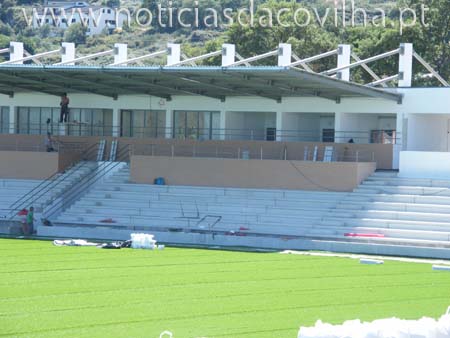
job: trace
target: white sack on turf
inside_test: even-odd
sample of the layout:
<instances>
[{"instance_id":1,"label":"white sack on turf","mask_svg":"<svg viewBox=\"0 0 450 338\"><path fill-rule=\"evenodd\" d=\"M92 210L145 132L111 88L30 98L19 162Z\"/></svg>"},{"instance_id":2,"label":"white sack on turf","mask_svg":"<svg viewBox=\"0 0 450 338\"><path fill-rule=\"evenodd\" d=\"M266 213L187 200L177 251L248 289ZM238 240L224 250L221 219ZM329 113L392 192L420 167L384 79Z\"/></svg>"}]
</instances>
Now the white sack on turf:
<instances>
[{"instance_id":1,"label":"white sack on turf","mask_svg":"<svg viewBox=\"0 0 450 338\"><path fill-rule=\"evenodd\" d=\"M131 234L131 240L132 242L131 247L135 249L145 249L154 250L156 247L156 240L154 240L154 236L150 234L147 234L140 233L136 234Z\"/></svg>"},{"instance_id":2,"label":"white sack on turf","mask_svg":"<svg viewBox=\"0 0 450 338\"><path fill-rule=\"evenodd\" d=\"M377 320L370 323L357 320L347 321L340 325L333 325L325 323L319 320L314 327L301 327L297 338L391 338L450 338L450 314L442 316L439 320L425 317L419 320L402 320L395 318Z\"/></svg>"}]
</instances>

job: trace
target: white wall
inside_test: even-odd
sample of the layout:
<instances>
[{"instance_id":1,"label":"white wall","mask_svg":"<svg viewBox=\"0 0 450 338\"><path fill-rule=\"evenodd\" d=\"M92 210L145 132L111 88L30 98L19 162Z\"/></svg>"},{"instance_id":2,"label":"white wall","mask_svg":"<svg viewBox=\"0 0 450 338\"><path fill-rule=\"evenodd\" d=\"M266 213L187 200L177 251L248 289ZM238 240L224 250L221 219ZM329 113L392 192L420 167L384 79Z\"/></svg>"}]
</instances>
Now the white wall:
<instances>
[{"instance_id":1,"label":"white wall","mask_svg":"<svg viewBox=\"0 0 450 338\"><path fill-rule=\"evenodd\" d=\"M448 144L448 124L450 119L450 115L432 115L428 114L426 115L412 114L408 116L408 130L407 151L449 151Z\"/></svg>"},{"instance_id":2,"label":"white wall","mask_svg":"<svg viewBox=\"0 0 450 338\"><path fill-rule=\"evenodd\" d=\"M322 129L334 129L335 127L334 115L329 114L309 113L290 113L283 113L282 128L283 132L282 135L282 140L291 141L321 141Z\"/></svg>"},{"instance_id":3,"label":"white wall","mask_svg":"<svg viewBox=\"0 0 450 338\"><path fill-rule=\"evenodd\" d=\"M368 131L372 129L397 129L401 122L397 126L389 127L391 119L377 119L381 115L398 115L410 120L412 114L420 114L426 116L433 114L450 114L450 88L402 88L391 90L400 92L404 94L403 105L396 102L372 98L343 98L339 104L334 101L316 97L295 97L283 98L281 103L268 99L257 97L227 97L224 102L212 98L196 96L174 96L171 101L146 95L128 95L120 96L116 101L112 98L91 94L69 93L72 108L134 109L167 110L167 125L169 129L173 110L199 110L222 111L227 116L224 127L237 129L262 125L251 117L246 121L242 119L238 120L233 112L250 113L261 112L272 117L263 116L264 127L275 127L276 121L275 112L281 112L281 124L284 129L292 129L291 125L297 127L296 116L290 113L325 114L335 114L335 131L350 130ZM424 137L422 129L427 129L427 123L416 123L411 121L405 124L403 139L408 137L403 143L408 144L408 148L416 149L420 148L447 150L445 137L445 145L441 145L444 134L439 132L439 137L435 135ZM13 98L0 93L0 106L58 107L60 98L57 96L35 93L16 92ZM436 128L446 128L446 122L429 122ZM412 128L412 132L407 130Z\"/></svg>"},{"instance_id":4,"label":"white wall","mask_svg":"<svg viewBox=\"0 0 450 338\"><path fill-rule=\"evenodd\" d=\"M226 129L234 129L227 132L226 139L255 139L260 140L265 139L265 132L267 128L276 128L276 112L240 112L228 111L226 114Z\"/></svg>"}]
</instances>

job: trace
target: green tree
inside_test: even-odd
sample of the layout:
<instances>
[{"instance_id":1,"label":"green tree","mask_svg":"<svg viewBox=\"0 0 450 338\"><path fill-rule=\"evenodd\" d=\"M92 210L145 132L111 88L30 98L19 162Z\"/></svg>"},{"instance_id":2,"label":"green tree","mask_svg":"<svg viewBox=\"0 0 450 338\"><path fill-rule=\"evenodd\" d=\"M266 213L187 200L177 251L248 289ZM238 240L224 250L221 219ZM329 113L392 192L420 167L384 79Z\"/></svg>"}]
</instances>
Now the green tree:
<instances>
[{"instance_id":1,"label":"green tree","mask_svg":"<svg viewBox=\"0 0 450 338\"><path fill-rule=\"evenodd\" d=\"M66 31L64 35L64 40L67 42L72 42L78 44L85 44L86 42L86 36L87 28L81 24L80 23L76 23L71 25L70 26Z\"/></svg>"}]
</instances>

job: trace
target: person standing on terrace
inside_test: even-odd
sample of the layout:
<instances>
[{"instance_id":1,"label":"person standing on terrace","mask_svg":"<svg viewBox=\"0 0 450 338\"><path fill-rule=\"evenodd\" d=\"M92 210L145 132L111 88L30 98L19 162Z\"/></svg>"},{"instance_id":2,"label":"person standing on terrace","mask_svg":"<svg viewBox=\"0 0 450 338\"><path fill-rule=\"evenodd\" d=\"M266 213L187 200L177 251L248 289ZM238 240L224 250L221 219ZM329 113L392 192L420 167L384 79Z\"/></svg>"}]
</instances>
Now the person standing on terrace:
<instances>
[{"instance_id":1,"label":"person standing on terrace","mask_svg":"<svg viewBox=\"0 0 450 338\"><path fill-rule=\"evenodd\" d=\"M66 122L67 122L69 113L69 105L70 101L67 95L67 93L65 93L61 96L61 100L60 104L61 108L60 119L59 123Z\"/></svg>"}]
</instances>

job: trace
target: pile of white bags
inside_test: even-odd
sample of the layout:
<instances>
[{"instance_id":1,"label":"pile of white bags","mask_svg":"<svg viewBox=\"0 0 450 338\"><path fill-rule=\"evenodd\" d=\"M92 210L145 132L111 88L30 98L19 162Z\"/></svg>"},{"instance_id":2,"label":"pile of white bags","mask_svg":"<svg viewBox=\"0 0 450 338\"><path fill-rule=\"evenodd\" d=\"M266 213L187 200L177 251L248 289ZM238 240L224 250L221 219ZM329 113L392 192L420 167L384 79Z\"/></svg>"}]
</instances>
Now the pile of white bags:
<instances>
[{"instance_id":1,"label":"pile of white bags","mask_svg":"<svg viewBox=\"0 0 450 338\"><path fill-rule=\"evenodd\" d=\"M135 234L131 234L131 240L132 242L131 247L135 249L148 249L146 250L164 249L164 248L163 244L158 246L155 239L154 240L154 235L148 234L139 233Z\"/></svg>"},{"instance_id":2,"label":"pile of white bags","mask_svg":"<svg viewBox=\"0 0 450 338\"><path fill-rule=\"evenodd\" d=\"M419 320L402 320L395 318L377 320L370 323L357 320L347 321L341 325L334 325L323 323L319 320L313 328L301 327L297 338L345 338L349 337L354 338L443 338L450 338L450 314L442 316L439 320L425 317Z\"/></svg>"}]
</instances>

